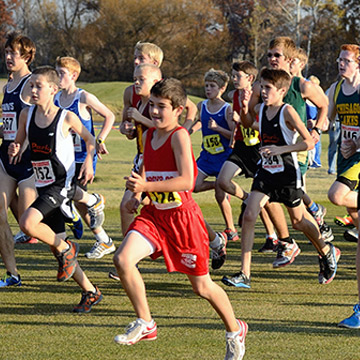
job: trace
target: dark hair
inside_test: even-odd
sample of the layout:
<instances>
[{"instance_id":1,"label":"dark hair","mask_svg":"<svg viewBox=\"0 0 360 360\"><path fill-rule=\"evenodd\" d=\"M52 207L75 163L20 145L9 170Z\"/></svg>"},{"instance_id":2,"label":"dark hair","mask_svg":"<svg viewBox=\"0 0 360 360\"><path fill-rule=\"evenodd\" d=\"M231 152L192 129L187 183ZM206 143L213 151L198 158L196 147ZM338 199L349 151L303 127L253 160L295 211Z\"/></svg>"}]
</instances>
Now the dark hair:
<instances>
[{"instance_id":1,"label":"dark hair","mask_svg":"<svg viewBox=\"0 0 360 360\"><path fill-rule=\"evenodd\" d=\"M181 106L185 107L187 96L186 91L182 83L178 80L174 78L166 78L161 80L154 84L151 90L151 94L157 97L161 97L170 100L172 105L173 109L177 108Z\"/></svg>"},{"instance_id":2,"label":"dark hair","mask_svg":"<svg viewBox=\"0 0 360 360\"><path fill-rule=\"evenodd\" d=\"M265 68L261 70L260 77L260 78L269 82L273 85L278 89L282 88L286 88L286 92L289 88L291 83L291 78L289 74L285 71L283 70L278 70Z\"/></svg>"},{"instance_id":3,"label":"dark hair","mask_svg":"<svg viewBox=\"0 0 360 360\"><path fill-rule=\"evenodd\" d=\"M36 51L36 47L33 41L29 38L16 31L15 31L8 33L6 36L5 48L9 47L14 51L18 49L22 58L28 58L26 62L28 66L31 64L35 57Z\"/></svg>"},{"instance_id":4,"label":"dark hair","mask_svg":"<svg viewBox=\"0 0 360 360\"><path fill-rule=\"evenodd\" d=\"M253 75L253 81L255 80L258 74L258 71L256 67L251 62L247 61L235 61L234 63L233 61L232 68L233 70L238 72L241 71L248 75Z\"/></svg>"},{"instance_id":5,"label":"dark hair","mask_svg":"<svg viewBox=\"0 0 360 360\"><path fill-rule=\"evenodd\" d=\"M60 81L59 76L55 68L51 66L39 66L41 67L37 67L32 73L34 75L41 75L45 76L48 82L57 85L55 86L59 86Z\"/></svg>"}]
</instances>

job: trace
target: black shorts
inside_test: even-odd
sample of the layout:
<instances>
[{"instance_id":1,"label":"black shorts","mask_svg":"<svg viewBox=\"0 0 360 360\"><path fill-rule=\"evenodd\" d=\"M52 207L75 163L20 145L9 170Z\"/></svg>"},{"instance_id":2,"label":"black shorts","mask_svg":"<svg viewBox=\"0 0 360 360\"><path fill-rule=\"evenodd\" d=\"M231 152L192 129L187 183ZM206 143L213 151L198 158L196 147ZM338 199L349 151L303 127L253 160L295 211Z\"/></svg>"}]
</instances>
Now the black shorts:
<instances>
[{"instance_id":1,"label":"black shorts","mask_svg":"<svg viewBox=\"0 0 360 360\"><path fill-rule=\"evenodd\" d=\"M72 208L71 199L75 192L75 186L73 186L71 190L68 194L70 198L61 195L61 189L56 187L48 186L45 188L37 188L39 196L33 203L30 207L36 208L42 214L44 218L43 222L45 222L44 220L51 217L52 215L57 213L61 214L62 222L65 220L71 222L72 220Z\"/></svg>"},{"instance_id":2,"label":"black shorts","mask_svg":"<svg viewBox=\"0 0 360 360\"><path fill-rule=\"evenodd\" d=\"M302 189L298 189L294 186L288 185L290 186L276 186L267 182L262 179L256 177L253 182L251 190L252 191L256 190L270 197L269 202L277 202L282 203L286 206L290 208L294 208L300 205L303 197L304 193Z\"/></svg>"},{"instance_id":3,"label":"black shorts","mask_svg":"<svg viewBox=\"0 0 360 360\"><path fill-rule=\"evenodd\" d=\"M354 180L351 180L343 176L338 176L335 180L347 186L352 191L354 191L358 188L359 180L358 181Z\"/></svg>"},{"instance_id":4,"label":"black shorts","mask_svg":"<svg viewBox=\"0 0 360 360\"><path fill-rule=\"evenodd\" d=\"M240 175L244 174L246 178L253 178L255 174L258 169L258 164L261 158L259 151L260 144L252 146L246 146L243 141L237 140L235 144L233 151L228 158L227 161L231 162L238 166L242 171Z\"/></svg>"},{"instance_id":5,"label":"black shorts","mask_svg":"<svg viewBox=\"0 0 360 360\"><path fill-rule=\"evenodd\" d=\"M23 154L20 162L16 164L9 164L9 157L7 153L8 152L4 153L4 148L1 148L0 155L0 165L6 173L18 183L19 183L30 178L34 175L32 165L30 159L30 151L26 150Z\"/></svg>"}]
</instances>

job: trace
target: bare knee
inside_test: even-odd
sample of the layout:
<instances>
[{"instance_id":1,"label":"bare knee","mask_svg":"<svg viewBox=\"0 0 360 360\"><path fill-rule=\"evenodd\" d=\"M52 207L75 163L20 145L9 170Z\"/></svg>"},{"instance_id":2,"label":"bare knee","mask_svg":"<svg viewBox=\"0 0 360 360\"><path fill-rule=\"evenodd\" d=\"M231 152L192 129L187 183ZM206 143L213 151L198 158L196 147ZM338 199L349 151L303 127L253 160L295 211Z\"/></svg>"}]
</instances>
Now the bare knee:
<instances>
[{"instance_id":1,"label":"bare knee","mask_svg":"<svg viewBox=\"0 0 360 360\"><path fill-rule=\"evenodd\" d=\"M21 230L22 231L27 235L31 235L31 232L34 226L34 223L30 218L22 216L19 221L19 226Z\"/></svg>"},{"instance_id":2,"label":"bare knee","mask_svg":"<svg viewBox=\"0 0 360 360\"><path fill-rule=\"evenodd\" d=\"M302 231L304 222L305 220L304 216L303 218L295 218L291 219L293 229L300 231Z\"/></svg>"},{"instance_id":3,"label":"bare knee","mask_svg":"<svg viewBox=\"0 0 360 360\"><path fill-rule=\"evenodd\" d=\"M259 214L257 213L256 213L249 208L247 207L244 213L243 218L243 223L251 224L255 224L256 221Z\"/></svg>"}]
</instances>

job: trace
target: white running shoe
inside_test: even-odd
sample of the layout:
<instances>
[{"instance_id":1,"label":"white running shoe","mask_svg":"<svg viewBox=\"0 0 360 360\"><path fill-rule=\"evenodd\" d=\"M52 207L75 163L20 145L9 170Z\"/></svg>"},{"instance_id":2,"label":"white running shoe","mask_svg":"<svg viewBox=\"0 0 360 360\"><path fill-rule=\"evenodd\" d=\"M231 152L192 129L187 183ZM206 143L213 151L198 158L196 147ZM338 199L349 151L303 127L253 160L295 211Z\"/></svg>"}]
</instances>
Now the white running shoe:
<instances>
[{"instance_id":1,"label":"white running shoe","mask_svg":"<svg viewBox=\"0 0 360 360\"><path fill-rule=\"evenodd\" d=\"M92 248L89 252L85 253L85 257L89 258L90 259L99 259L103 257L103 256L111 253L115 251L117 249L116 248L111 238L110 238L108 243L100 242L96 241Z\"/></svg>"},{"instance_id":2,"label":"white running shoe","mask_svg":"<svg viewBox=\"0 0 360 360\"><path fill-rule=\"evenodd\" d=\"M157 337L157 325L153 320L153 325L149 327L145 324L144 320L138 318L137 320L131 323L127 326L125 330L125 334L115 336L114 341L119 344L128 345L132 345L142 340L155 340Z\"/></svg>"},{"instance_id":3,"label":"white running shoe","mask_svg":"<svg viewBox=\"0 0 360 360\"><path fill-rule=\"evenodd\" d=\"M229 337L226 338L226 354L224 360L242 360L245 354L245 340L248 329L248 327L247 323L241 320L237 320L239 324L240 328L240 332L235 336L231 338Z\"/></svg>"},{"instance_id":4,"label":"white running shoe","mask_svg":"<svg viewBox=\"0 0 360 360\"><path fill-rule=\"evenodd\" d=\"M105 198L100 194L93 193L94 197L95 196L97 200L95 204L89 207L88 208L88 213L90 217L90 226L91 230L93 230L99 227L104 223L105 217L104 211L105 205Z\"/></svg>"}]
</instances>

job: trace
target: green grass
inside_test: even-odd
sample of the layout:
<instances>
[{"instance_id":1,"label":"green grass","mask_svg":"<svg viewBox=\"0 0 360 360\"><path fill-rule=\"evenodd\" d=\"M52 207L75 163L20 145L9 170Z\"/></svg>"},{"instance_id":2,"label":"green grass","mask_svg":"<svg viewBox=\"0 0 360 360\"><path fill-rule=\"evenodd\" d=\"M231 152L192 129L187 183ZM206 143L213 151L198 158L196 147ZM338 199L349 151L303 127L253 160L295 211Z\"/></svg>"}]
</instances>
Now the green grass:
<instances>
[{"instance_id":1,"label":"green grass","mask_svg":"<svg viewBox=\"0 0 360 360\"><path fill-rule=\"evenodd\" d=\"M113 269L112 256L107 256L99 260L88 260L81 255L79 261L91 280L99 286L105 298L90 314L78 315L71 313L72 307L80 301L80 290L73 281L62 284L56 282L56 262L45 245L16 245L17 262L24 284L21 288L2 289L0 296L0 359L8 360L19 359L95 359L170 360L195 359L218 360L224 357L224 331L222 323L206 301L195 296L185 276L181 274L167 274L163 260L152 261L145 259L139 265L146 284L149 302L154 317L158 324L158 339L153 342L144 342L131 347L117 345L112 341L115 335L121 333L126 325L135 319L133 310L120 284L107 277L108 271ZM317 281L318 265L316 253L302 234L290 230L292 236L299 242L302 252L293 265L277 270L272 269L273 255L260 254L256 251L264 241L265 234L262 224L257 222L252 271L252 289L242 290L223 286L220 280L222 276L238 271L240 263L240 242L228 244L228 258L223 268L212 273L212 278L225 289L231 300L237 316L249 323L246 360L272 359L359 359L359 331L338 329L335 324L351 314L353 305L356 301L355 254L356 244L345 242L342 237L343 229L334 225L335 243L343 251L336 280L326 286L320 286ZM136 143L127 140L114 129L106 142L111 153L98 163L97 178L89 190L102 192L107 200L105 228L118 246L122 238L121 234L118 208L124 189L123 177L129 173ZM335 177L327 175L326 158L327 135L323 135L323 168L308 171L308 194L328 208L326 219L331 226L334 215L343 215L345 210L331 205L327 199L327 191ZM224 224L212 192L193 195L203 211L205 217L216 230L223 230ZM80 243L82 255L91 248L94 240L87 229ZM201 136L197 132L192 138L195 154L199 153ZM236 220L240 207L240 202L232 198L233 213ZM237 177L238 182L248 189L251 181ZM11 217L11 226L14 234L19 229ZM114 102L117 97L111 94Z\"/></svg>"},{"instance_id":2,"label":"green grass","mask_svg":"<svg viewBox=\"0 0 360 360\"><path fill-rule=\"evenodd\" d=\"M150 343L144 342L132 347L117 346L112 340L134 317L132 308L120 284L107 278L107 272L113 268L111 255L99 260L87 260L81 256L80 262L92 281L98 284L104 295L104 300L89 314L83 316L71 314L72 306L80 300L80 291L73 281L63 284L56 283L56 262L45 245L16 245L17 262L24 284L21 288L2 289L0 301L0 334L3 345L0 349L0 359L86 359L91 358L114 359L221 359L224 355L224 333L222 324L206 301L198 298L192 292L189 284L183 274L167 274L163 260L151 261L146 259L139 264L146 283L150 306L154 317L158 323L158 340ZM333 225L336 241L343 253L338 274L334 282L327 286L320 286L317 281L318 264L315 252L304 236L291 230L291 234L299 241L302 252L293 265L280 270L272 270L273 255L263 255L256 252L264 240L264 230L258 222L254 248L252 274L252 288L246 291L223 286L219 280L225 274L231 274L239 269L240 253L240 242L228 244L228 259L224 267L212 274L213 279L225 288L231 300L237 316L249 322L246 359L358 359L358 331L343 330L336 327L337 322L351 314L351 306L356 302L355 261L355 244L345 242L342 238L342 229ZM127 140L114 130L107 142L111 154L98 164L97 181L91 186L91 190L103 192L107 200L105 228L118 245L121 241L118 206L124 189L123 177L128 173L135 150L134 143ZM337 209L326 200L326 192L334 178L327 175L326 167L308 172L308 185L309 193L328 208L327 220L331 224L334 214L343 214L344 209ZM203 210L205 217L216 230L222 230L224 226L212 192L193 195ZM81 255L90 249L94 241L87 230L81 242ZM195 152L199 153L200 133L193 136ZM236 218L241 203L234 199L232 203ZM251 182L238 177L239 182L248 188ZM18 231L15 222L11 219L12 232ZM326 144L327 135L323 135L324 148Z\"/></svg>"}]
</instances>

